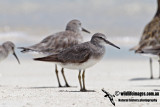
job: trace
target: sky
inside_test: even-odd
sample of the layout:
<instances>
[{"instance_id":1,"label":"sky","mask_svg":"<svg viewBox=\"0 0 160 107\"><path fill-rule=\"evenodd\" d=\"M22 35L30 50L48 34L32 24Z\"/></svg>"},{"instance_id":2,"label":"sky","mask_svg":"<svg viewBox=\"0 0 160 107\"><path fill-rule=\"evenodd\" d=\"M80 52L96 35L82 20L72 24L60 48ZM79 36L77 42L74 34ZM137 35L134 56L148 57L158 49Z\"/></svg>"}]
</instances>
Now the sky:
<instances>
[{"instance_id":1,"label":"sky","mask_svg":"<svg viewBox=\"0 0 160 107\"><path fill-rule=\"evenodd\" d=\"M67 22L73 19L77 19L81 21L84 28L89 29L92 33L101 32L107 34L108 36L125 37L140 37L142 33L144 27L153 17L156 11L157 5L155 0L44 0L0 0L0 33L9 32L22 32L27 33L38 36L46 35L60 31L64 30Z\"/></svg>"},{"instance_id":2,"label":"sky","mask_svg":"<svg viewBox=\"0 0 160 107\"><path fill-rule=\"evenodd\" d=\"M144 28L147 23L153 18L156 12L157 6L157 0L0 0L0 45L4 42L9 40L16 44L16 47L29 46L39 42L44 38L49 35L55 33L59 31L64 31L66 25L69 21L73 19L77 19L81 21L83 27L90 31L92 35L97 32L106 34L108 40L114 43L122 49L118 51L109 46L107 48L108 57L115 58L119 57L126 58L131 58L129 57L138 58L134 53L129 52L129 49L134 46L138 43L141 36ZM88 34L83 33L84 37L90 40L91 36L84 36ZM16 50L19 56L21 55L20 51Z\"/></svg>"}]
</instances>

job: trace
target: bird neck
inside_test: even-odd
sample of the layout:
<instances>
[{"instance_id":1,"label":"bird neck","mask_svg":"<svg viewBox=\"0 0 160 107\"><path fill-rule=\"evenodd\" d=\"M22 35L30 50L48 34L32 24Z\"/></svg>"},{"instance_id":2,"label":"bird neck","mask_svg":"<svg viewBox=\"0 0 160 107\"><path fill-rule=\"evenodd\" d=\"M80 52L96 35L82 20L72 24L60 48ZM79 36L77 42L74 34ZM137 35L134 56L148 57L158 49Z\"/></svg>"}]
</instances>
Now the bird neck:
<instances>
[{"instance_id":1,"label":"bird neck","mask_svg":"<svg viewBox=\"0 0 160 107\"><path fill-rule=\"evenodd\" d=\"M91 43L97 47L103 48L105 46L96 40L97 39L92 38L91 41Z\"/></svg>"},{"instance_id":2,"label":"bird neck","mask_svg":"<svg viewBox=\"0 0 160 107\"><path fill-rule=\"evenodd\" d=\"M7 56L8 56L9 52L9 51L3 44L2 46L3 48Z\"/></svg>"},{"instance_id":3,"label":"bird neck","mask_svg":"<svg viewBox=\"0 0 160 107\"><path fill-rule=\"evenodd\" d=\"M160 0L157 0L157 11L155 15L155 16L159 16L160 14Z\"/></svg>"},{"instance_id":4,"label":"bird neck","mask_svg":"<svg viewBox=\"0 0 160 107\"><path fill-rule=\"evenodd\" d=\"M66 29L66 31L71 31L75 33L79 33L80 35L80 31L81 30L77 29L67 26Z\"/></svg>"}]
</instances>

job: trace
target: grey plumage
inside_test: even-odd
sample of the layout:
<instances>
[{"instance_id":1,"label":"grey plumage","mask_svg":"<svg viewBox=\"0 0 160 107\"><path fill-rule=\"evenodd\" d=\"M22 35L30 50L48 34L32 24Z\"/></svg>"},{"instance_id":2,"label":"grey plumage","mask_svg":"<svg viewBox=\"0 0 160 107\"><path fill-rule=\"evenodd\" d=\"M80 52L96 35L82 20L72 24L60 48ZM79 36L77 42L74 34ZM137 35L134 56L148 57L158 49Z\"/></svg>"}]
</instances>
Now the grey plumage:
<instances>
[{"instance_id":1,"label":"grey plumage","mask_svg":"<svg viewBox=\"0 0 160 107\"><path fill-rule=\"evenodd\" d=\"M62 67L72 69L76 69L80 71L79 76L78 75L80 83L81 91L86 91L85 86L84 84L82 89L81 82L81 75L80 77L81 70L84 70L82 75L83 81L83 85L84 83L84 75L85 69L90 67L97 63L97 62L101 60L105 53L105 49L104 44L106 44L106 43L115 47L119 49L121 49L120 48L107 40L105 35L101 33L97 33L93 35L91 40L88 42L87 42L73 46L73 47L66 48L66 49L60 52L59 53L44 57L40 58L35 58L34 60L44 61L51 62L55 62L56 64L60 64Z\"/></svg>"},{"instance_id":2,"label":"grey plumage","mask_svg":"<svg viewBox=\"0 0 160 107\"><path fill-rule=\"evenodd\" d=\"M86 31L84 32L90 33L90 32L81 27L81 22L77 20L73 20L69 22L66 27L66 30L61 32L56 33L45 38L39 43L36 44L32 46L26 47L18 47L23 50L22 51L23 53L31 51L40 52L46 54L51 54L59 52L64 49L68 47L69 47L73 46L82 42L83 38L81 34L81 31Z\"/></svg>"},{"instance_id":3,"label":"grey plumage","mask_svg":"<svg viewBox=\"0 0 160 107\"><path fill-rule=\"evenodd\" d=\"M93 55L97 57L99 56L99 55L103 53L99 52L101 53L96 53L94 55L94 51L96 51L97 47L95 47L92 43L88 42L84 42L86 43L81 44L79 48L79 45L78 45L68 48L65 50L57 54L56 54L49 56L45 57L47 58L43 58L43 61L60 62L65 64L66 63L82 63L86 61ZM101 47L103 50L104 52L104 47ZM94 48L90 48L91 45ZM95 55L97 54L97 56Z\"/></svg>"},{"instance_id":4,"label":"grey plumage","mask_svg":"<svg viewBox=\"0 0 160 107\"><path fill-rule=\"evenodd\" d=\"M102 57L105 53L105 48L103 44L103 42L107 41L108 44L111 44L109 41L105 40L106 39L105 35L104 35L100 33L95 33L97 34L94 34L91 40L92 41L87 42L67 48L64 50L56 54L51 55L46 57L40 58L35 58L35 60L38 60L50 62L59 62L64 64L65 65L67 63L75 63L79 64L87 61L91 58L98 59ZM120 48L118 47L113 44L111 45L115 46L116 48Z\"/></svg>"},{"instance_id":5,"label":"grey plumage","mask_svg":"<svg viewBox=\"0 0 160 107\"><path fill-rule=\"evenodd\" d=\"M28 52L32 51L45 54L45 55L49 55L58 53L65 49L66 48L71 47L80 43L83 41L83 36L81 34L82 31L89 33L90 33L90 32L83 28L82 29L82 25L80 21L78 20L71 20L67 25L65 31L59 32L49 36L43 39L41 42L31 46L27 47L18 47L23 50L21 52L25 53ZM56 73L59 86L60 88L61 86L58 74L57 66L55 66L55 71ZM67 87L69 86L66 80L64 73L64 70L63 67L61 71L65 81Z\"/></svg>"},{"instance_id":6,"label":"grey plumage","mask_svg":"<svg viewBox=\"0 0 160 107\"><path fill-rule=\"evenodd\" d=\"M0 61L1 61L7 58L9 54L13 54L17 60L20 65L20 62L15 52L15 47L14 43L11 42L11 41L7 41L5 42L1 45L0 46Z\"/></svg>"}]
</instances>

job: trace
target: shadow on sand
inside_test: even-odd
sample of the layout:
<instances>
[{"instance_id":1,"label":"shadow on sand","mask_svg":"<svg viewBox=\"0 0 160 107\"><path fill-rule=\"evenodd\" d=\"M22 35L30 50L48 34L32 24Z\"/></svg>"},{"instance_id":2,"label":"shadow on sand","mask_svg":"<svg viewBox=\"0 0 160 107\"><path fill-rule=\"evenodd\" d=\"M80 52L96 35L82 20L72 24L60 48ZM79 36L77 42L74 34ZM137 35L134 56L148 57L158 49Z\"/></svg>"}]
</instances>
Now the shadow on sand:
<instances>
[{"instance_id":1,"label":"shadow on sand","mask_svg":"<svg viewBox=\"0 0 160 107\"><path fill-rule=\"evenodd\" d=\"M25 89L44 89L57 88L61 89L64 88L64 89L71 88L77 88L77 86L64 87L60 87L48 86L43 86L45 87L41 86L43 87L16 87L22 89L22 88ZM61 90L57 91L60 92L97 92L95 90L91 90L83 91L75 91Z\"/></svg>"},{"instance_id":2,"label":"shadow on sand","mask_svg":"<svg viewBox=\"0 0 160 107\"><path fill-rule=\"evenodd\" d=\"M138 87L160 87L160 85L135 85Z\"/></svg>"},{"instance_id":3,"label":"shadow on sand","mask_svg":"<svg viewBox=\"0 0 160 107\"><path fill-rule=\"evenodd\" d=\"M83 91L74 91L62 90L58 91L61 92L97 92L95 90L91 90Z\"/></svg>"},{"instance_id":4,"label":"shadow on sand","mask_svg":"<svg viewBox=\"0 0 160 107\"><path fill-rule=\"evenodd\" d=\"M160 91L160 89L155 89L152 91Z\"/></svg>"},{"instance_id":5,"label":"shadow on sand","mask_svg":"<svg viewBox=\"0 0 160 107\"><path fill-rule=\"evenodd\" d=\"M151 78L133 78L128 81L139 81L152 80L159 80L159 78L149 79Z\"/></svg>"},{"instance_id":6,"label":"shadow on sand","mask_svg":"<svg viewBox=\"0 0 160 107\"><path fill-rule=\"evenodd\" d=\"M41 89L54 88L77 88L77 86L73 86L67 87L63 86L61 87L49 86L43 86L41 87L22 87L20 88L31 89Z\"/></svg>"}]
</instances>

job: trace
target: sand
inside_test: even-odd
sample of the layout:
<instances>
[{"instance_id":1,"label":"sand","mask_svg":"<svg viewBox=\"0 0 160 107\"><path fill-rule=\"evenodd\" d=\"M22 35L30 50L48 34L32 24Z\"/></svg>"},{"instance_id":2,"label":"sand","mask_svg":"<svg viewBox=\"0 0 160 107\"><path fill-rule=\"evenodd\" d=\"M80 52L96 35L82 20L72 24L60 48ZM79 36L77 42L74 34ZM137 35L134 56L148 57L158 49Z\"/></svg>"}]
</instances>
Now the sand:
<instances>
[{"instance_id":1,"label":"sand","mask_svg":"<svg viewBox=\"0 0 160 107\"><path fill-rule=\"evenodd\" d=\"M87 69L86 74L86 88L89 90L94 90L94 92L79 92L78 71L72 70L65 70L66 77L69 83L73 87L67 88L58 88L56 77L54 70L54 64L50 63L39 62L35 62L31 60L21 60L21 66L14 60L7 60L1 62L0 79L0 107L73 107L105 107L114 107L111 103L108 98L104 97L104 93L100 90L103 88L109 93L113 94L117 91L135 91L156 92L160 92L160 80L156 78L158 78L159 73L158 72L158 62L154 61L154 76L156 79L152 80L148 79L150 75L149 70L149 66L148 59L144 60L132 60L112 59L104 60L99 63L91 68ZM117 107L160 107L160 97L154 96L145 96L141 97L137 96L117 96L113 98ZM126 98L128 99L132 98L157 99L157 102L120 102L117 100L122 98ZM64 85L64 80L59 72L62 85Z\"/></svg>"}]
</instances>

